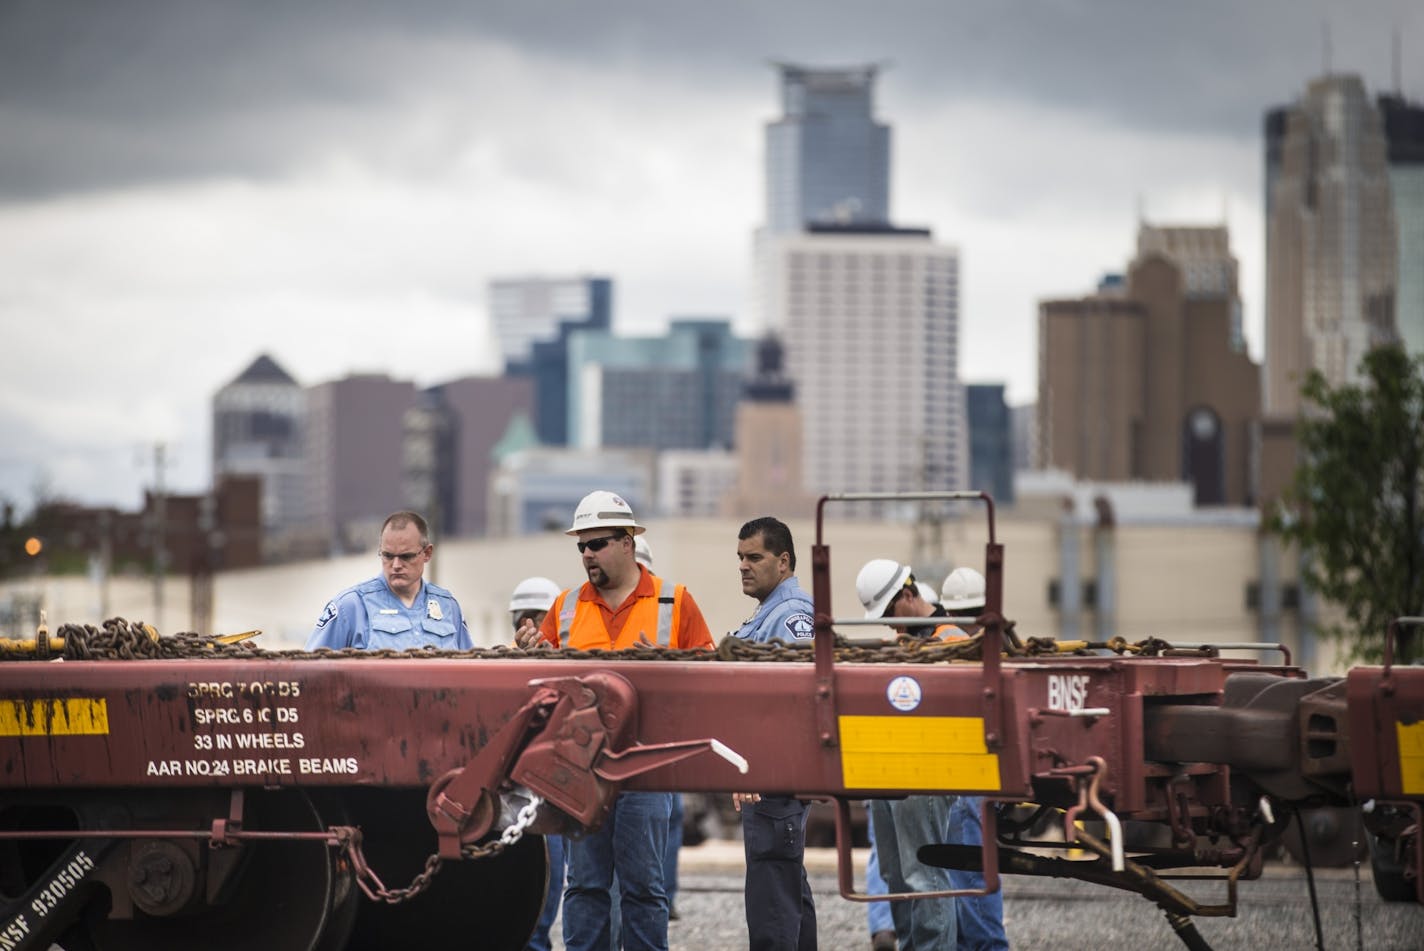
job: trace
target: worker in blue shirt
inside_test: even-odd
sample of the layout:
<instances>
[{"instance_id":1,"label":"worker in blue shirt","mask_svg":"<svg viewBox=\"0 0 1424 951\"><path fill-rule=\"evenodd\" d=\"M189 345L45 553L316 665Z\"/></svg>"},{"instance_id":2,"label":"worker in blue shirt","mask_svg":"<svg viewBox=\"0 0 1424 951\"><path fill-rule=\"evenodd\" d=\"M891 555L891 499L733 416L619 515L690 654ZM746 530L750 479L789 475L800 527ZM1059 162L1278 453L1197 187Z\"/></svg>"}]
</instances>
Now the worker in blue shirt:
<instances>
[{"instance_id":1,"label":"worker in blue shirt","mask_svg":"<svg viewBox=\"0 0 1424 951\"><path fill-rule=\"evenodd\" d=\"M400 650L429 647L444 650L469 650L472 642L456 598L447 589L423 580L423 573L433 554L427 522L416 512L402 511L389 515L381 529L379 551L383 574L344 590L328 602L306 644L307 650L330 649Z\"/></svg>"},{"instance_id":2,"label":"worker in blue shirt","mask_svg":"<svg viewBox=\"0 0 1424 951\"><path fill-rule=\"evenodd\" d=\"M804 866L805 828L807 803L792 796L751 793L733 793L734 806L741 814L746 865L744 897L750 951L814 951L817 947L815 908ZM776 518L764 517L747 522L740 530L737 552L743 592L759 601L755 614L731 635L758 643L779 639L789 643L810 641L814 632L812 602L794 578L796 559L790 528Z\"/></svg>"}]
</instances>

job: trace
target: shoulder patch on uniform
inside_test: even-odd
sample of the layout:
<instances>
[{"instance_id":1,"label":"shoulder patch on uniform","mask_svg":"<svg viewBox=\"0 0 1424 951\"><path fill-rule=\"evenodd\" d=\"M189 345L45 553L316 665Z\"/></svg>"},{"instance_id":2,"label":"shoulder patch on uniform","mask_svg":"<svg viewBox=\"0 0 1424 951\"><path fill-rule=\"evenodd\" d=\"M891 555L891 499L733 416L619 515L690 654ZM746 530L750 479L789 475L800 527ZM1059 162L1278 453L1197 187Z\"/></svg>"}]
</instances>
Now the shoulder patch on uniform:
<instances>
[{"instance_id":1,"label":"shoulder patch on uniform","mask_svg":"<svg viewBox=\"0 0 1424 951\"><path fill-rule=\"evenodd\" d=\"M337 606L335 601L329 601L319 618L316 626L319 628L323 627L337 616Z\"/></svg>"},{"instance_id":2,"label":"shoulder patch on uniform","mask_svg":"<svg viewBox=\"0 0 1424 951\"><path fill-rule=\"evenodd\" d=\"M788 616L784 621L785 630L794 638L803 639L814 637L814 620L810 614L801 612Z\"/></svg>"}]
</instances>

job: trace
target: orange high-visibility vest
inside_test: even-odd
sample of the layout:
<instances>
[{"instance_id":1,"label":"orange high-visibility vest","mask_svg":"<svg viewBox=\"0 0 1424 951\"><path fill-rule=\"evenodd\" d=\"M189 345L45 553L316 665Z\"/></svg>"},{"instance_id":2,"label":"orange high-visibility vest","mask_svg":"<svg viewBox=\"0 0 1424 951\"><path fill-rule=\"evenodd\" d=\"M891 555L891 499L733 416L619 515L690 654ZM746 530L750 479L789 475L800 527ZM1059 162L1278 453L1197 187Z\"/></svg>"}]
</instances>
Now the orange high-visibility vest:
<instances>
[{"instance_id":1,"label":"orange high-visibility vest","mask_svg":"<svg viewBox=\"0 0 1424 951\"><path fill-rule=\"evenodd\" d=\"M551 609L558 617L559 646L583 650L602 649L624 649L637 646L640 635L646 635L647 640L661 647L680 647L676 641L681 619L681 611L685 588L648 573L653 585L653 596L637 597L615 641L606 628L597 601L578 598L578 589L561 593ZM572 603L566 608L565 604L568 595L573 595ZM669 597L662 593L670 587L673 592Z\"/></svg>"},{"instance_id":2,"label":"orange high-visibility vest","mask_svg":"<svg viewBox=\"0 0 1424 951\"><path fill-rule=\"evenodd\" d=\"M944 624L934 628L932 636L932 639L949 642L950 641L967 640L970 635L961 628L953 624Z\"/></svg>"}]
</instances>

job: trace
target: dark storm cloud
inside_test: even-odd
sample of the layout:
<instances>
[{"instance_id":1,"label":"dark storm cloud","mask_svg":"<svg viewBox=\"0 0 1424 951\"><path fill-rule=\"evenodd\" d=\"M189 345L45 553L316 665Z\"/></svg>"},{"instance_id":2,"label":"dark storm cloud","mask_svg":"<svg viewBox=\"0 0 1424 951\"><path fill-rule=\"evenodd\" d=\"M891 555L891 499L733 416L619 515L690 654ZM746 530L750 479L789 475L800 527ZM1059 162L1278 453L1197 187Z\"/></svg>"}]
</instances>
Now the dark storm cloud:
<instances>
[{"instance_id":1,"label":"dark storm cloud","mask_svg":"<svg viewBox=\"0 0 1424 951\"><path fill-rule=\"evenodd\" d=\"M466 98L475 117L484 96L519 96L520 89L462 89L446 69L477 42L502 45L549 64L644 73L648 82L696 85L745 99L769 119L776 105L769 58L829 65L889 60L880 112L892 123L911 108L960 99L1022 101L1094 115L1116 126L1237 137L1255 136L1264 107L1291 98L1322 65L1321 24L1332 20L1332 64L1361 72L1374 89L1389 83L1390 31L1399 28L1407 50L1424 48L1424 5L1391 0L1332 6L1284 0L1171 4L1140 0L915 0L874 4L797 1L713 3L555 2L241 2L237 0L5 0L0 11L0 198L14 199L87 189L200 178L281 176L324 150L366 156L380 148L383 118L430 97ZM1418 66L1405 76L1420 85Z\"/></svg>"}]
</instances>

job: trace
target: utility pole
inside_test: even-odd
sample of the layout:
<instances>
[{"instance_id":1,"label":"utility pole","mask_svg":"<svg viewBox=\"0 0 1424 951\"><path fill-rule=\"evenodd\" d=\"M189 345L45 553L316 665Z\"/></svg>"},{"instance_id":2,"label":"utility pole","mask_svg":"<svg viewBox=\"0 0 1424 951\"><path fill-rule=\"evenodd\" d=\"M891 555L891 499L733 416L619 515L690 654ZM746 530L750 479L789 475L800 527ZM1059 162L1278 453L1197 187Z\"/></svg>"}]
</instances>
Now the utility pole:
<instances>
[{"instance_id":1,"label":"utility pole","mask_svg":"<svg viewBox=\"0 0 1424 951\"><path fill-rule=\"evenodd\" d=\"M112 545L113 523L112 515L107 509L100 513L98 520L98 551L90 556L91 574L96 585L97 595L97 614L100 620L108 619L110 607L110 576L112 568Z\"/></svg>"},{"instance_id":2,"label":"utility pole","mask_svg":"<svg viewBox=\"0 0 1424 951\"><path fill-rule=\"evenodd\" d=\"M218 525L216 487L200 500L198 521L199 539L191 565L190 578L190 596L191 630L200 633L211 633L213 629L214 574L221 540Z\"/></svg>"}]
</instances>

